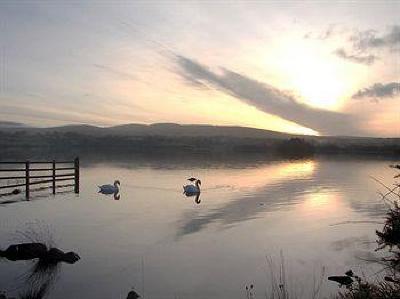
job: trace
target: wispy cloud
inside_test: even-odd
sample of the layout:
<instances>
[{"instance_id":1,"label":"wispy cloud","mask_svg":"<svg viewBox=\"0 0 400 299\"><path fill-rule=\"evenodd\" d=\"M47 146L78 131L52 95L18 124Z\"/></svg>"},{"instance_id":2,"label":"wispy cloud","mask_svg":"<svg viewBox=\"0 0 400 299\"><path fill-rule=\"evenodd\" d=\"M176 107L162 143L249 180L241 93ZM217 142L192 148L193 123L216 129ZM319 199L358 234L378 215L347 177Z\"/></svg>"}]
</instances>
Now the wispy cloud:
<instances>
[{"instance_id":1,"label":"wispy cloud","mask_svg":"<svg viewBox=\"0 0 400 299\"><path fill-rule=\"evenodd\" d=\"M111 74L118 77L119 78L129 80L133 80L137 78L133 75L129 73L116 69L116 68L101 64L93 64L94 67L101 70Z\"/></svg>"},{"instance_id":2,"label":"wispy cloud","mask_svg":"<svg viewBox=\"0 0 400 299\"><path fill-rule=\"evenodd\" d=\"M373 64L377 58L376 56L371 54L367 55L351 54L347 53L345 49L341 48L339 48L334 52L338 57L357 63L369 65Z\"/></svg>"},{"instance_id":3,"label":"wispy cloud","mask_svg":"<svg viewBox=\"0 0 400 299\"><path fill-rule=\"evenodd\" d=\"M339 135L360 134L361 130L358 128L356 119L350 115L311 107L296 100L293 96L270 85L258 81L246 76L227 69L223 69L221 74L215 73L205 66L189 58L177 54L174 59L179 67L178 73L191 84L201 88L215 88L238 99L247 104L255 107L261 111L278 116L282 118L317 131L325 135Z\"/></svg>"},{"instance_id":4,"label":"wispy cloud","mask_svg":"<svg viewBox=\"0 0 400 299\"><path fill-rule=\"evenodd\" d=\"M350 36L348 40L351 43L348 49L343 48L339 48L334 52L338 57L357 63L369 65L373 64L379 57L375 54L380 50L386 49L393 50L399 50L400 44L400 26L396 25L392 26L388 32L384 34L380 34L375 30L357 31Z\"/></svg>"},{"instance_id":5,"label":"wispy cloud","mask_svg":"<svg viewBox=\"0 0 400 299\"><path fill-rule=\"evenodd\" d=\"M384 84L380 83L376 83L371 86L367 88L361 89L356 93L351 97L355 99L368 98L380 99L385 98L390 98L400 94L400 83L396 82L391 82Z\"/></svg>"},{"instance_id":6,"label":"wispy cloud","mask_svg":"<svg viewBox=\"0 0 400 299\"><path fill-rule=\"evenodd\" d=\"M361 51L365 51L371 49L388 47L389 48L394 48L400 45L400 26L392 26L389 32L385 34L379 36L377 31L373 30L360 31L350 37L350 41L353 43L353 48Z\"/></svg>"},{"instance_id":7,"label":"wispy cloud","mask_svg":"<svg viewBox=\"0 0 400 299\"><path fill-rule=\"evenodd\" d=\"M325 40L330 38L337 33L337 25L335 24L330 24L327 28L327 29L321 32L317 33L311 31L306 33L304 36L305 39L310 39Z\"/></svg>"}]
</instances>

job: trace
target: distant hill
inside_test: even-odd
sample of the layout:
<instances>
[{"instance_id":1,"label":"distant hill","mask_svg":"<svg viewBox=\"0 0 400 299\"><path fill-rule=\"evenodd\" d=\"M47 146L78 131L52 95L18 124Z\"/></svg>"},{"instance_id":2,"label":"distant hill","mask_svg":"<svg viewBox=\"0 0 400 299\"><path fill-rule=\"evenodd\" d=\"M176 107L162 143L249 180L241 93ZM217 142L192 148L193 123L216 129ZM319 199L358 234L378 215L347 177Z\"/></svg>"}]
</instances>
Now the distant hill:
<instances>
[{"instance_id":1,"label":"distant hill","mask_svg":"<svg viewBox=\"0 0 400 299\"><path fill-rule=\"evenodd\" d=\"M69 125L56 127L42 128L33 128L19 127L15 126L3 127L9 131L24 131L28 133L73 133L87 135L96 135L101 136L108 135L132 137L133 136L150 136L187 137L212 137L219 136L241 138L277 138L281 139L290 137L295 135L266 130L243 127L231 126L192 125L183 125L172 123L158 123L149 125L139 124L127 124L110 127L98 127L90 125Z\"/></svg>"},{"instance_id":2,"label":"distant hill","mask_svg":"<svg viewBox=\"0 0 400 299\"><path fill-rule=\"evenodd\" d=\"M364 137L340 136L322 136L300 135L279 132L268 130L236 126L191 125L184 125L173 123L137 124L126 124L108 127L100 127L84 124L42 128L30 127L20 123L8 122L0 122L0 130L6 133L19 132L25 132L29 134L44 133L58 133L62 134L69 133L92 136L97 136L101 137L110 135L124 137L153 136L176 137L223 137L240 138L263 139L279 139L300 138L315 142L330 143L363 144L400 143L400 138L386 138Z\"/></svg>"},{"instance_id":3,"label":"distant hill","mask_svg":"<svg viewBox=\"0 0 400 299\"><path fill-rule=\"evenodd\" d=\"M0 121L0 129L18 128L27 128L27 125L26 125L22 123L6 121Z\"/></svg>"},{"instance_id":4,"label":"distant hill","mask_svg":"<svg viewBox=\"0 0 400 299\"><path fill-rule=\"evenodd\" d=\"M193 125L183 125L172 123L159 123L157 124L145 125L131 124L116 126L108 128L109 132L118 135L143 136L143 135L156 136L172 136L177 137L181 136L200 137L212 137L219 136L241 138L287 138L290 134L281 133L273 131L258 129L244 127L230 126Z\"/></svg>"}]
</instances>

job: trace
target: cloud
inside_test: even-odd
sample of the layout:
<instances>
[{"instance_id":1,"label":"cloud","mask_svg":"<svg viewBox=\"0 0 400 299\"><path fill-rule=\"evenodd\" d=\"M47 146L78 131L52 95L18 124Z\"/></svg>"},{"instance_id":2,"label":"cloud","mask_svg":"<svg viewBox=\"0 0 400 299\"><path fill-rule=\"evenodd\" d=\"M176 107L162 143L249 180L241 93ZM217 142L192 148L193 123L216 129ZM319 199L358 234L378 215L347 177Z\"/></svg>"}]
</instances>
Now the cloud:
<instances>
[{"instance_id":1,"label":"cloud","mask_svg":"<svg viewBox=\"0 0 400 299\"><path fill-rule=\"evenodd\" d=\"M184 56L176 55L175 58L176 62L179 67L178 73L191 84L201 88L215 88L238 99L247 104L255 107L261 111L278 116L282 118L317 131L322 134L327 135L359 135L361 131L356 124L356 119L351 115L314 108L299 102L292 96L274 87L227 69L222 69L222 73L218 74L197 62Z\"/></svg>"},{"instance_id":2,"label":"cloud","mask_svg":"<svg viewBox=\"0 0 400 299\"><path fill-rule=\"evenodd\" d=\"M93 66L99 69L109 73L122 79L130 80L134 80L136 79L135 76L129 73L121 71L117 69L106 65L98 64L93 64Z\"/></svg>"},{"instance_id":3,"label":"cloud","mask_svg":"<svg viewBox=\"0 0 400 299\"><path fill-rule=\"evenodd\" d=\"M369 30L358 32L350 37L350 41L353 43L353 48L361 51L365 51L371 49L387 47L389 48L393 48L400 45L400 26L392 26L390 31L386 34L378 36L377 31L373 30Z\"/></svg>"},{"instance_id":4,"label":"cloud","mask_svg":"<svg viewBox=\"0 0 400 299\"><path fill-rule=\"evenodd\" d=\"M348 54L345 49L341 48L339 48L334 52L338 57L357 63L369 65L373 64L377 58L376 56L371 54L369 55L362 55L352 54Z\"/></svg>"},{"instance_id":5,"label":"cloud","mask_svg":"<svg viewBox=\"0 0 400 299\"><path fill-rule=\"evenodd\" d=\"M339 57L353 62L358 63L369 65L373 64L379 57L374 54L370 54L380 50L386 49L393 50L399 49L400 43L400 26L395 25L391 27L388 33L381 35L379 35L377 31L373 30L358 31L352 34L349 38L350 48L346 50L342 48L337 49L334 53Z\"/></svg>"},{"instance_id":6,"label":"cloud","mask_svg":"<svg viewBox=\"0 0 400 299\"><path fill-rule=\"evenodd\" d=\"M318 33L311 32L311 31L306 33L303 38L308 39L326 40L330 38L335 34L337 33L337 25L335 24L330 24L325 31Z\"/></svg>"},{"instance_id":7,"label":"cloud","mask_svg":"<svg viewBox=\"0 0 400 299\"><path fill-rule=\"evenodd\" d=\"M369 98L371 98L380 99L393 97L400 94L400 83L396 82L391 82L384 84L380 83L376 83L373 85L367 88L361 89L351 97L354 99Z\"/></svg>"}]
</instances>

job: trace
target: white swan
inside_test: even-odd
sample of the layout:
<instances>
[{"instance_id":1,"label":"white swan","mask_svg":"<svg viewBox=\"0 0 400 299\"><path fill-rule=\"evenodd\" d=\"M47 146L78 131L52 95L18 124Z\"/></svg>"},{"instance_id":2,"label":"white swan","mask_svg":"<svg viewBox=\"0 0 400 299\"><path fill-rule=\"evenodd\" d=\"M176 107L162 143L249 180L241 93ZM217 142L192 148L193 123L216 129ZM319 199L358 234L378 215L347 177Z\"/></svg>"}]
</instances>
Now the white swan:
<instances>
[{"instance_id":1,"label":"white swan","mask_svg":"<svg viewBox=\"0 0 400 299\"><path fill-rule=\"evenodd\" d=\"M190 184L185 186L183 186L184 194L189 195L195 194L199 194L201 190L200 189L201 181L197 179L195 185Z\"/></svg>"},{"instance_id":2,"label":"white swan","mask_svg":"<svg viewBox=\"0 0 400 299\"><path fill-rule=\"evenodd\" d=\"M115 179L114 184L115 185L107 184L101 186L97 186L100 188L99 193L108 194L115 194L119 192L120 181Z\"/></svg>"}]
</instances>

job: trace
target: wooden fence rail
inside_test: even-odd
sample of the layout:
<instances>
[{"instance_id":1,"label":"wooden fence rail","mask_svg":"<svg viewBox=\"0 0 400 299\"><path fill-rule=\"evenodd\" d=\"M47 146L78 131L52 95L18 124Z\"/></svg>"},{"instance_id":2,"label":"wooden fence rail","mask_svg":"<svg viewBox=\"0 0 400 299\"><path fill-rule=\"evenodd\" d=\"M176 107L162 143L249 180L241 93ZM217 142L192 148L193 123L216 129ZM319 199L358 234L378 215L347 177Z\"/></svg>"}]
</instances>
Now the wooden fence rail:
<instances>
[{"instance_id":1,"label":"wooden fence rail","mask_svg":"<svg viewBox=\"0 0 400 299\"><path fill-rule=\"evenodd\" d=\"M25 166L22 168L0 168L0 174L3 172L7 172L24 173L24 175L0 176L0 182L7 180L24 180L24 183L20 183L9 185L0 184L0 190L3 189L21 187L25 187L25 195L28 200L30 197L30 185L46 184L51 183L52 191L55 195L57 186L55 182L64 181L73 181L74 191L75 193L79 193L79 182L80 178L79 165L79 159L78 157L71 161L29 161L22 162L18 161L10 161L0 162L0 166L5 165ZM43 170L52 174L42 175L32 175L33 172L42 172ZM63 173L57 173L57 171L65 171L68 170L73 170L73 172ZM62 167L56 167L60 164L68 164L73 166L66 167L65 165ZM33 167L36 165L40 165L42 164L46 165L46 167ZM31 181L31 179L45 179L43 180L36 181Z\"/></svg>"}]
</instances>

